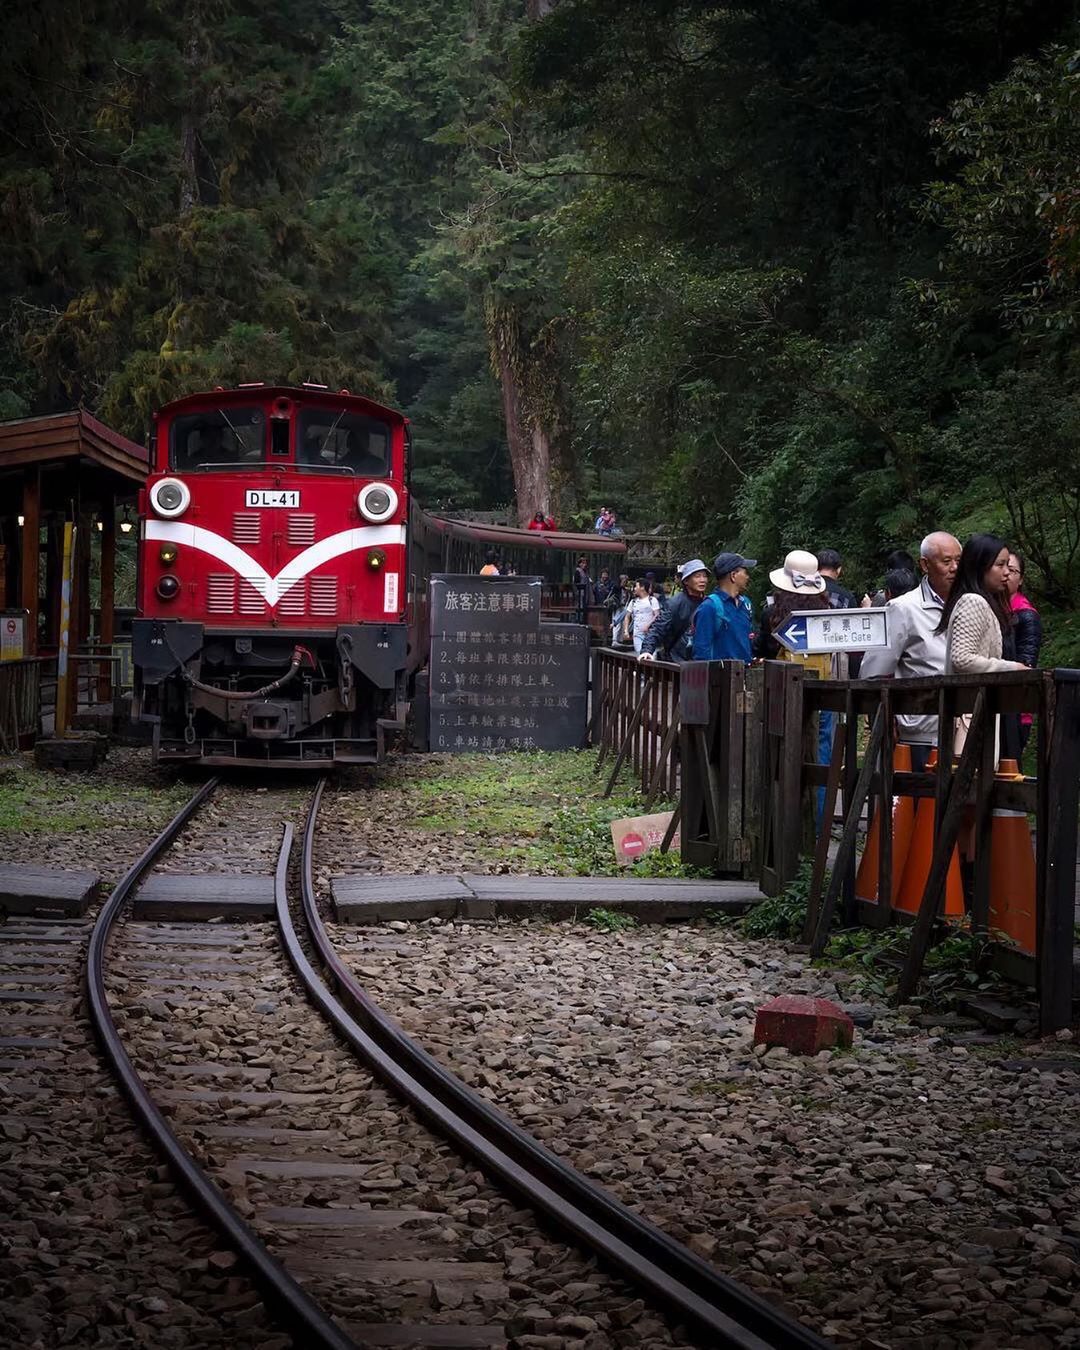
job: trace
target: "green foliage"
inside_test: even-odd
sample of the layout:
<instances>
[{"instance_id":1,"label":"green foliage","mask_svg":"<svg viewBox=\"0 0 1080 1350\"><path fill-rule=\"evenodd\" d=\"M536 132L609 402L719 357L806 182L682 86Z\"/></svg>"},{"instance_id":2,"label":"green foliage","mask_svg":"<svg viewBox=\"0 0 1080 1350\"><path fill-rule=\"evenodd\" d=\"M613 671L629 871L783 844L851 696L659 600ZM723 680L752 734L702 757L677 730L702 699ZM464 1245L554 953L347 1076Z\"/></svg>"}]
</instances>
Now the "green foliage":
<instances>
[{"instance_id":1,"label":"green foliage","mask_svg":"<svg viewBox=\"0 0 1080 1350\"><path fill-rule=\"evenodd\" d=\"M852 584L873 586L888 548L914 545L929 528L1003 528L1034 558L1032 589L1059 605L1072 604L1075 469L1071 313L1076 297L1076 73L1069 47L1037 56L1039 44L1068 32L1064 11L1027 2L888 5L851 10L812 0L727 6L696 0L673 5L577 0L521 34L519 62L523 85L557 132L577 131L592 173L554 223L567 255L577 361L573 394L582 451L603 482L617 482L641 510L660 508L694 553L728 544L776 561L791 547L839 546Z\"/></svg>"},{"instance_id":2,"label":"green foliage","mask_svg":"<svg viewBox=\"0 0 1080 1350\"><path fill-rule=\"evenodd\" d=\"M328 0L226 0L175 7L15 0L0 57L0 206L7 229L0 264L0 418L82 404L137 437L160 402L213 383L316 378L400 403L415 422L415 490L432 505L489 508L512 497L507 424L517 427L515 466L550 481L561 519L585 518L601 498L648 526L664 523L696 554L730 545L777 562L789 547L839 546L855 588L877 583L884 552L937 527L1002 529L1026 551L1054 660L1080 661L1074 623L1080 549L1077 322L1080 311L1080 47L1073 8L1021 0L896 1L845 7L819 0L564 0L536 22L519 0L438 0L419 8L378 0L350 9Z\"/></svg>"},{"instance_id":3,"label":"green foliage","mask_svg":"<svg viewBox=\"0 0 1080 1350\"><path fill-rule=\"evenodd\" d=\"M631 930L637 926L637 921L634 916L623 912L597 907L589 910L585 916L583 922L600 932L615 933Z\"/></svg>"},{"instance_id":4,"label":"green foliage","mask_svg":"<svg viewBox=\"0 0 1080 1350\"><path fill-rule=\"evenodd\" d=\"M800 938L806 917L812 869L810 862L804 862L795 878L780 895L759 901L739 923L739 930L743 936L753 938L792 940Z\"/></svg>"},{"instance_id":5,"label":"green foliage","mask_svg":"<svg viewBox=\"0 0 1080 1350\"><path fill-rule=\"evenodd\" d=\"M373 261L375 239L357 204L323 191L331 138L321 135L323 119L335 115L327 85L317 73L337 24L334 7L315 0L226 1L217 6L117 8L102 0L57 20L62 42L29 10L14 17L19 39L0 56L0 106L11 135L0 157L0 203L14 227L0 270L7 321L0 336L0 380L33 411L86 402L117 428L141 437L153 406L195 388L255 378L297 381L313 376L380 395L389 391L379 367L387 293Z\"/></svg>"},{"instance_id":6,"label":"green foliage","mask_svg":"<svg viewBox=\"0 0 1080 1350\"><path fill-rule=\"evenodd\" d=\"M924 962L922 986L928 1005L945 1008L977 992L1003 992L1008 983L990 970L990 942L965 930L952 926L944 938L929 949ZM856 988L864 996L883 998L892 993L899 968L908 951L912 930L906 926L880 930L861 928L841 931L832 937L824 952L823 963L856 972L858 976Z\"/></svg>"},{"instance_id":7,"label":"green foliage","mask_svg":"<svg viewBox=\"0 0 1080 1350\"><path fill-rule=\"evenodd\" d=\"M863 928L842 931L833 935L825 949L822 964L837 967L856 972L855 991L863 996L882 999L888 996L896 979L896 961L902 958L907 949L911 931L905 928L896 927L883 930Z\"/></svg>"},{"instance_id":8,"label":"green foliage","mask_svg":"<svg viewBox=\"0 0 1080 1350\"><path fill-rule=\"evenodd\" d=\"M1075 330L1080 313L1080 202L1074 186L1080 158L1080 68L1075 46L1052 45L1041 53L1020 58L986 93L967 93L933 124L945 162L960 163L955 179L931 183L926 194L927 215L949 232L941 283L926 281L919 290L949 321L991 313L1035 343L1056 345Z\"/></svg>"},{"instance_id":9,"label":"green foliage","mask_svg":"<svg viewBox=\"0 0 1080 1350\"><path fill-rule=\"evenodd\" d=\"M501 112L508 47L522 18L519 6L500 0L478 7L467 0L443 0L411 10L391 0L372 0L336 43L331 67L334 80L351 94L338 152L341 191L359 199L378 239L385 275L390 330L382 350L399 399L415 426L414 487L421 499L433 507L488 507L506 502L512 494L502 410L490 366L482 299L468 277L468 251L456 247L460 222L477 214L486 194L485 182L502 150Z\"/></svg>"}]
</instances>

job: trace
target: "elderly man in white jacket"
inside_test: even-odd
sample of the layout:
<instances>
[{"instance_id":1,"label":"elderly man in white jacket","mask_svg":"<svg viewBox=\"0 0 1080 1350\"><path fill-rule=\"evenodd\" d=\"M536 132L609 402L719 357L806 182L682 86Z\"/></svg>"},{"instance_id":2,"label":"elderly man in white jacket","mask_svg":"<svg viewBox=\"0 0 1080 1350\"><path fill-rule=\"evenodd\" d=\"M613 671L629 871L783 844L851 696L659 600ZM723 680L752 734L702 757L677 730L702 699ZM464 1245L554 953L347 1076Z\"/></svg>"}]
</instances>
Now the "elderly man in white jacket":
<instances>
[{"instance_id":1,"label":"elderly man in white jacket","mask_svg":"<svg viewBox=\"0 0 1080 1350\"><path fill-rule=\"evenodd\" d=\"M888 647L866 650L859 673L862 679L910 678L944 675L946 666L946 635L937 631L943 608L956 575L962 550L958 539L945 532L933 532L923 540L920 549L921 585L916 589L889 602L889 643ZM917 772L924 768L930 752L938 743L937 716L900 715L897 719L899 740L911 746L913 767Z\"/></svg>"}]
</instances>

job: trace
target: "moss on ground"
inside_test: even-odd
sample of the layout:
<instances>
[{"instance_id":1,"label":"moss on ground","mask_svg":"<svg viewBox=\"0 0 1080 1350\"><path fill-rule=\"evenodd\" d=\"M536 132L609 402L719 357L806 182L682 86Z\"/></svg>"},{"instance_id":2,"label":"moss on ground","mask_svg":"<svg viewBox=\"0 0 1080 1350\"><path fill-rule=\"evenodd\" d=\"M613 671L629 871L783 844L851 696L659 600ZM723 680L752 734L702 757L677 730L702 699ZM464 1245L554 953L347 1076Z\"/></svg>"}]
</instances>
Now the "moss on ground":
<instances>
[{"instance_id":1,"label":"moss on ground","mask_svg":"<svg viewBox=\"0 0 1080 1350\"><path fill-rule=\"evenodd\" d=\"M59 772L38 769L29 756L19 756L0 764L0 832L34 833L43 835L145 824L156 827L164 823L191 793L191 786L169 782L161 786L125 783L118 774Z\"/></svg>"}]
</instances>

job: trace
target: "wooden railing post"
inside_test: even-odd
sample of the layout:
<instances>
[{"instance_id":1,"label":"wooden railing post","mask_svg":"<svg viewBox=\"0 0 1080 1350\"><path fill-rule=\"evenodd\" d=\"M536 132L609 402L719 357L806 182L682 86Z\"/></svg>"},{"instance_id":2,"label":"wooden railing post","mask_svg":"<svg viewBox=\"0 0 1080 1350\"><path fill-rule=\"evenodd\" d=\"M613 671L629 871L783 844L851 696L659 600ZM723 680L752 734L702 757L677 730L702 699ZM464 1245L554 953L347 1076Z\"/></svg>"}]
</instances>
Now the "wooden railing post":
<instances>
[{"instance_id":1,"label":"wooden railing post","mask_svg":"<svg viewBox=\"0 0 1080 1350\"><path fill-rule=\"evenodd\" d=\"M1080 806L1080 777L1076 771L1080 756L1080 670L1055 670L1054 675L1054 706L1046 773L1054 788L1048 795L1048 820L1039 822L1039 830L1046 832L1042 894L1037 916L1037 934L1040 1030L1044 1035L1071 1025L1073 931L1076 884L1078 813Z\"/></svg>"},{"instance_id":2,"label":"wooden railing post","mask_svg":"<svg viewBox=\"0 0 1080 1350\"><path fill-rule=\"evenodd\" d=\"M603 699L604 695L603 682L605 667L602 660L603 654L602 649L597 649L591 654L590 671L591 703L590 744L594 747L598 745L602 732L604 717Z\"/></svg>"},{"instance_id":3,"label":"wooden railing post","mask_svg":"<svg viewBox=\"0 0 1080 1350\"><path fill-rule=\"evenodd\" d=\"M875 762L881 751L884 724L883 709L878 707L863 763L849 801L845 801L846 820L826 894L819 913L811 945L811 954L819 957L826 944L836 902L855 854L856 833L863 806L867 799Z\"/></svg>"},{"instance_id":4,"label":"wooden railing post","mask_svg":"<svg viewBox=\"0 0 1080 1350\"><path fill-rule=\"evenodd\" d=\"M935 836L931 865L902 971L898 982L897 1003L906 1002L915 991L944 895L947 875L961 825L967 797L974 781L977 765L981 756L981 738L985 735L994 736L993 724L986 711L988 701L985 689L979 689L967 737L956 772L947 780L951 765L951 733L946 737L950 750L950 762L940 761L939 766ZM947 712L951 706L950 700L942 710Z\"/></svg>"}]
</instances>

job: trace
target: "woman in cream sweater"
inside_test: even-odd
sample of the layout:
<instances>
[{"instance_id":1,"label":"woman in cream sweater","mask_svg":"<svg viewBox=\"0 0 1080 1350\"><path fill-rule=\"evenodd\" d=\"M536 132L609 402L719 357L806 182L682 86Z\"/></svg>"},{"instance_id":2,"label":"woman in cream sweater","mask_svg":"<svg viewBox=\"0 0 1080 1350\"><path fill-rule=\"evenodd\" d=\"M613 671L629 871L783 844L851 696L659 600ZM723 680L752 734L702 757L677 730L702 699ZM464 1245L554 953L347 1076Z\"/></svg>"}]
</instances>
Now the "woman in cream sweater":
<instances>
[{"instance_id":1,"label":"woman in cream sweater","mask_svg":"<svg viewBox=\"0 0 1080 1350\"><path fill-rule=\"evenodd\" d=\"M1007 588L1009 549L1001 538L987 534L971 536L963 548L957 574L943 609L938 631L947 633L945 674L967 675L1026 669L1022 662L1002 658L1003 644L1012 624ZM974 840L973 813L968 810L958 841L966 897L970 900L973 872ZM970 715L957 719L953 751L959 756L965 739ZM1000 740L995 718L995 764L998 760Z\"/></svg>"},{"instance_id":2,"label":"woman in cream sweater","mask_svg":"<svg viewBox=\"0 0 1080 1350\"><path fill-rule=\"evenodd\" d=\"M945 673L966 675L1026 669L1022 662L1002 658L1003 642L1011 628L1012 621L1007 590L1009 550L1004 540L989 534L971 536L964 546L956 578L943 609L938 631L947 633Z\"/></svg>"}]
</instances>

